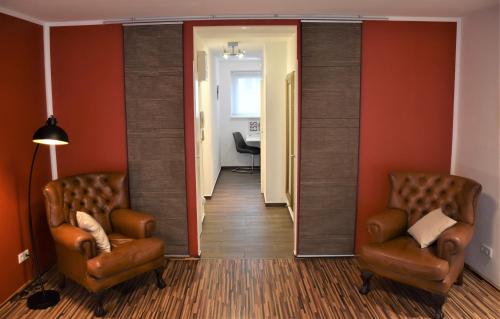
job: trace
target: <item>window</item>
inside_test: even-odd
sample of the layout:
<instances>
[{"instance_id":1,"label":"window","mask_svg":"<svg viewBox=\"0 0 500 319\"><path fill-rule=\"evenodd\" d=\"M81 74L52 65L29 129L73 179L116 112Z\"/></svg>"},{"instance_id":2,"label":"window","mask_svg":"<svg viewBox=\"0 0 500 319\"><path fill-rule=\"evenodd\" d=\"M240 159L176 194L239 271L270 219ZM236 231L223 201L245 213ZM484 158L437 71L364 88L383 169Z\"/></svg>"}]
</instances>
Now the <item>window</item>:
<instances>
[{"instance_id":1,"label":"window","mask_svg":"<svg viewBox=\"0 0 500 319\"><path fill-rule=\"evenodd\" d=\"M262 76L260 71L233 71L231 74L231 117L250 118L260 117L261 93L261 80Z\"/></svg>"}]
</instances>

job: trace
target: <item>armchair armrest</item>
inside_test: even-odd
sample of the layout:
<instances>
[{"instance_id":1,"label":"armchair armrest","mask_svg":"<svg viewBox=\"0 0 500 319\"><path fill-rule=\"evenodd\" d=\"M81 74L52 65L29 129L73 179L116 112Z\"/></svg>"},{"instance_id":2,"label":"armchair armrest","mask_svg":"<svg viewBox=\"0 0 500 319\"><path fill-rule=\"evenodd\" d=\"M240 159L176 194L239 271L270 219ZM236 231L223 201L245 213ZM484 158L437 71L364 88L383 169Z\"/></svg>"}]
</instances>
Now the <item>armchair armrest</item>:
<instances>
[{"instance_id":1,"label":"armchair armrest","mask_svg":"<svg viewBox=\"0 0 500 319\"><path fill-rule=\"evenodd\" d=\"M67 224L61 224L60 226L52 228L51 232L56 245L60 245L69 250L79 252L87 258L93 258L96 254L96 244L94 239L91 234L77 227Z\"/></svg>"},{"instance_id":2,"label":"armchair armrest","mask_svg":"<svg viewBox=\"0 0 500 319\"><path fill-rule=\"evenodd\" d=\"M452 256L456 255L464 251L466 247L472 239L473 233L473 226L469 224L461 222L458 222L453 226L446 230L441 234L437 240L437 255L441 258L446 260L451 261Z\"/></svg>"},{"instance_id":3,"label":"armchair armrest","mask_svg":"<svg viewBox=\"0 0 500 319\"><path fill-rule=\"evenodd\" d=\"M407 223L407 214L404 210L398 209L388 209L388 210L370 217L367 222L368 232L370 238L370 242L375 243L382 243L401 235L406 231Z\"/></svg>"},{"instance_id":4,"label":"armchair armrest","mask_svg":"<svg viewBox=\"0 0 500 319\"><path fill-rule=\"evenodd\" d=\"M128 209L117 209L111 212L111 223L114 229L118 232L126 236L133 238L144 238L151 237L153 231L155 227L155 222L154 217L148 214L135 211Z\"/></svg>"}]
</instances>

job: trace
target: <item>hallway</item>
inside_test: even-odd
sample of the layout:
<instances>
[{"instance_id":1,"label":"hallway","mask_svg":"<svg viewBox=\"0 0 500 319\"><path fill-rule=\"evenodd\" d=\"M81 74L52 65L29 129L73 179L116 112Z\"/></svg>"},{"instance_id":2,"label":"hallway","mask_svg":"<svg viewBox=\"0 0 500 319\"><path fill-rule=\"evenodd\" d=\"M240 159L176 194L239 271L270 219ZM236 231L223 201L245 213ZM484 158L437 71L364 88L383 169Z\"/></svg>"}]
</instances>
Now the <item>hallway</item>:
<instances>
[{"instance_id":1,"label":"hallway","mask_svg":"<svg viewBox=\"0 0 500 319\"><path fill-rule=\"evenodd\" d=\"M223 168L220 173L212 198L205 201L205 215L201 240L202 258L232 258L236 257L261 258L286 258L293 257L293 224L287 207L265 207L263 196L260 192L260 173L248 174L235 173Z\"/></svg>"}]
</instances>

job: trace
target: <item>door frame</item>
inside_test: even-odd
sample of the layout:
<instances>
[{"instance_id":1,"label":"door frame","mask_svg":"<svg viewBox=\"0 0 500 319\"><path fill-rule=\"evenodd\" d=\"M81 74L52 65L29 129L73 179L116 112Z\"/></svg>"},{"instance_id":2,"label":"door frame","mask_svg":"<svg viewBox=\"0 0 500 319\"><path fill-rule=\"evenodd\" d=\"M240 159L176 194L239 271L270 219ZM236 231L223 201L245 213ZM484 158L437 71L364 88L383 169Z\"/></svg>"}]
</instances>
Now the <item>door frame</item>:
<instances>
[{"instance_id":1,"label":"door frame","mask_svg":"<svg viewBox=\"0 0 500 319\"><path fill-rule=\"evenodd\" d=\"M286 162L285 193L288 200L289 207L293 213L295 209L295 180L294 176L295 172L294 165L295 161L294 159L296 150L295 149L295 71L292 71L286 75L285 85L286 87L286 112L285 110L286 118Z\"/></svg>"},{"instance_id":2,"label":"door frame","mask_svg":"<svg viewBox=\"0 0 500 319\"><path fill-rule=\"evenodd\" d=\"M296 158L297 158L297 187L294 228L294 255L298 254L297 250L299 237L300 195L300 161L301 139L301 52L301 21L290 19L250 19L246 20L208 20L186 21L183 24L183 42L184 114L185 165L186 187L186 195L188 247L188 252L191 257L199 257L199 249L197 219L196 176L195 141L194 69L193 70L194 52L194 27L213 26L281 26L285 25L297 27L297 88L298 92L297 107L297 121L298 121Z\"/></svg>"}]
</instances>

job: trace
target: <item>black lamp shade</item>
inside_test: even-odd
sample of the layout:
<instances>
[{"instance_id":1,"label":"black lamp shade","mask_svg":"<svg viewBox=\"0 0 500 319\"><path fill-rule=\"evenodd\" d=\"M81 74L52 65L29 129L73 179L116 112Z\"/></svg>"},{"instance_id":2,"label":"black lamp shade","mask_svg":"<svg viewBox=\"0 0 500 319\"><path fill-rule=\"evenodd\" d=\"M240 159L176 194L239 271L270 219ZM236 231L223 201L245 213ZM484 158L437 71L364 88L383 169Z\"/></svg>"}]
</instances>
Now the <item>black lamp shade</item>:
<instances>
[{"instance_id":1,"label":"black lamp shade","mask_svg":"<svg viewBox=\"0 0 500 319\"><path fill-rule=\"evenodd\" d=\"M52 114L48 119L45 125L41 127L34 133L33 138L33 142L36 143L50 145L64 145L69 143L68 136L64 130L57 125L57 120Z\"/></svg>"}]
</instances>

